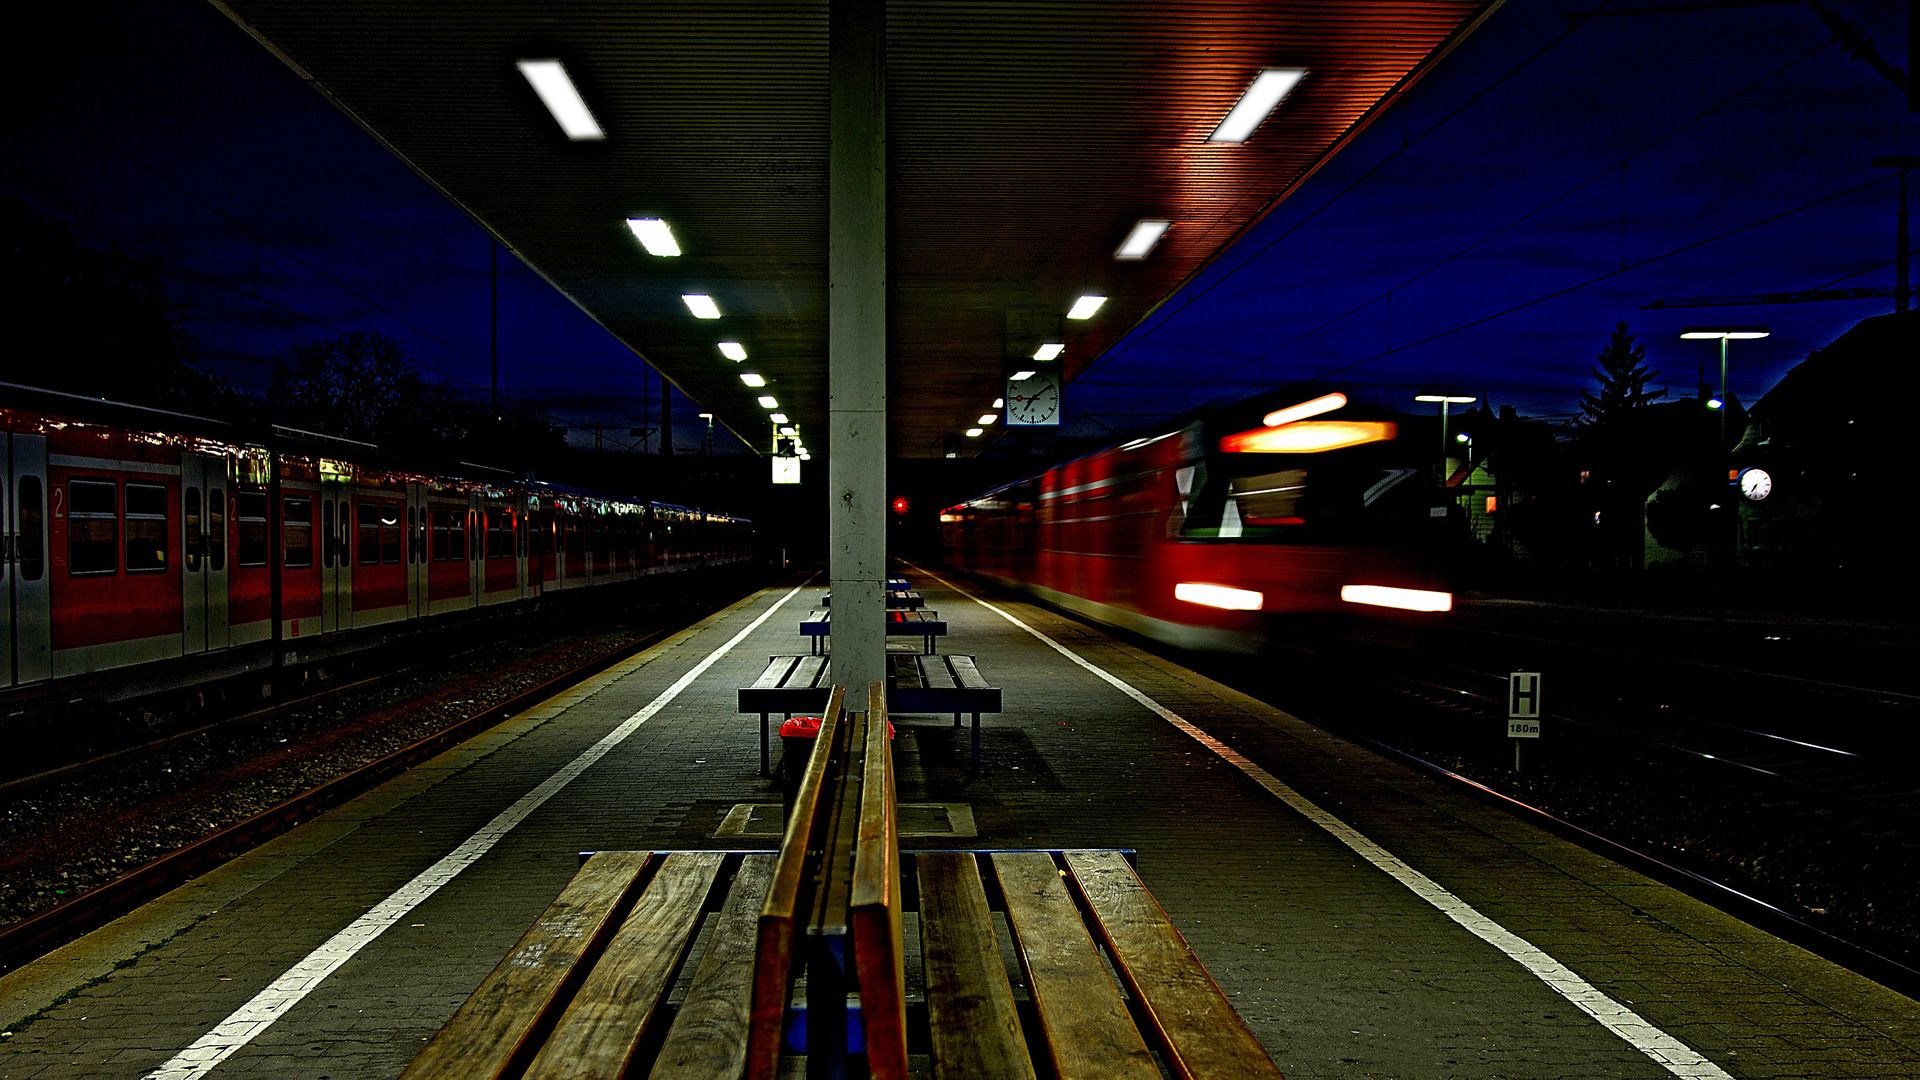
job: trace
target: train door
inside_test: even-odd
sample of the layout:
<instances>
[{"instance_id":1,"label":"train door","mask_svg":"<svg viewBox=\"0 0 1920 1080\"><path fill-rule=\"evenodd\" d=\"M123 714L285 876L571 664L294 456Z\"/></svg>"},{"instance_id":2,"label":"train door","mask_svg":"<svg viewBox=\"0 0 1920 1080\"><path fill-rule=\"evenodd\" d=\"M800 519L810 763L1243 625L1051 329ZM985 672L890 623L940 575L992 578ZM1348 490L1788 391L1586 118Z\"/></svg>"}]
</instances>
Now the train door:
<instances>
[{"instance_id":1,"label":"train door","mask_svg":"<svg viewBox=\"0 0 1920 1080\"><path fill-rule=\"evenodd\" d=\"M46 444L43 435L0 434L0 616L0 686L40 681L51 677L51 616L46 509Z\"/></svg>"},{"instance_id":2,"label":"train door","mask_svg":"<svg viewBox=\"0 0 1920 1080\"><path fill-rule=\"evenodd\" d=\"M428 596L429 572L427 540L427 497L425 484L409 483L406 487L406 529L405 548L407 612L409 618L423 617L429 613Z\"/></svg>"},{"instance_id":3,"label":"train door","mask_svg":"<svg viewBox=\"0 0 1920 1080\"><path fill-rule=\"evenodd\" d=\"M469 494L467 544L469 592L473 607L479 608L484 602L487 548L487 520L485 515L489 512L483 498L478 494Z\"/></svg>"},{"instance_id":4,"label":"train door","mask_svg":"<svg viewBox=\"0 0 1920 1080\"><path fill-rule=\"evenodd\" d=\"M183 620L183 652L188 655L225 648L230 644L229 595L227 537L229 505L228 461L222 457L198 454L183 454L181 468Z\"/></svg>"},{"instance_id":5,"label":"train door","mask_svg":"<svg viewBox=\"0 0 1920 1080\"><path fill-rule=\"evenodd\" d=\"M352 523L348 482L342 477L323 476L320 489L320 540L318 556L321 570L321 602L322 632L333 632L350 628L352 624L352 564L349 540Z\"/></svg>"}]
</instances>

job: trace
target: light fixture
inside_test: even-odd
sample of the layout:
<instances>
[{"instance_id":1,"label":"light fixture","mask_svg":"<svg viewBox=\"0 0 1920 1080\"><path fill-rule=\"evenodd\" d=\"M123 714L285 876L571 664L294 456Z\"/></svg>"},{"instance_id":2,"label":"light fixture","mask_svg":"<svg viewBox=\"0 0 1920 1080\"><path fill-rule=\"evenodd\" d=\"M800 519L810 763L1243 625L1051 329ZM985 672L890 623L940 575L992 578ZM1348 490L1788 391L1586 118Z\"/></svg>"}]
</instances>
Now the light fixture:
<instances>
[{"instance_id":1,"label":"light fixture","mask_svg":"<svg viewBox=\"0 0 1920 1080\"><path fill-rule=\"evenodd\" d=\"M1241 143L1247 140L1270 113L1290 92L1306 74L1305 69L1289 68L1263 69L1206 141L1213 143Z\"/></svg>"},{"instance_id":2,"label":"light fixture","mask_svg":"<svg viewBox=\"0 0 1920 1080\"><path fill-rule=\"evenodd\" d=\"M648 253L660 257L678 257L682 252L667 223L660 218L627 218L626 224Z\"/></svg>"},{"instance_id":3,"label":"light fixture","mask_svg":"<svg viewBox=\"0 0 1920 1080\"><path fill-rule=\"evenodd\" d=\"M715 418L715 414L708 412L701 412L697 414L699 419L707 420L711 421Z\"/></svg>"},{"instance_id":4,"label":"light fixture","mask_svg":"<svg viewBox=\"0 0 1920 1080\"><path fill-rule=\"evenodd\" d=\"M776 412L769 415L769 420L776 425L786 425L790 420L784 413ZM791 437L791 428L787 428L780 431L780 435Z\"/></svg>"},{"instance_id":5,"label":"light fixture","mask_svg":"<svg viewBox=\"0 0 1920 1080\"><path fill-rule=\"evenodd\" d=\"M1059 356L1064 349L1064 343L1045 343L1040 346L1033 355L1033 359L1042 362L1050 361Z\"/></svg>"},{"instance_id":6,"label":"light fixture","mask_svg":"<svg viewBox=\"0 0 1920 1080\"><path fill-rule=\"evenodd\" d=\"M1143 219L1136 224L1114 253L1114 258L1118 260L1143 260L1150 252L1171 225L1171 221L1159 219Z\"/></svg>"},{"instance_id":7,"label":"light fixture","mask_svg":"<svg viewBox=\"0 0 1920 1080\"><path fill-rule=\"evenodd\" d=\"M1478 397L1470 396L1424 394L1415 396L1414 400L1418 402L1452 404L1463 404L1475 402Z\"/></svg>"},{"instance_id":8,"label":"light fixture","mask_svg":"<svg viewBox=\"0 0 1920 1080\"><path fill-rule=\"evenodd\" d=\"M718 343L717 347L724 357L735 362L743 362L747 357L747 352L741 343L734 341L723 341Z\"/></svg>"},{"instance_id":9,"label":"light fixture","mask_svg":"<svg viewBox=\"0 0 1920 1080\"><path fill-rule=\"evenodd\" d=\"M772 410L777 410L779 406L776 398L770 395L763 395L758 397L758 404L765 409Z\"/></svg>"},{"instance_id":10,"label":"light fixture","mask_svg":"<svg viewBox=\"0 0 1920 1080\"><path fill-rule=\"evenodd\" d=\"M762 375L752 372L742 372L739 377L745 386L757 388L766 386L766 379Z\"/></svg>"},{"instance_id":11,"label":"light fixture","mask_svg":"<svg viewBox=\"0 0 1920 1080\"><path fill-rule=\"evenodd\" d=\"M1741 327L1707 328L1697 327L1684 329L1679 336L1683 339L1702 339L1747 340L1763 338L1770 336L1770 330L1764 327L1749 326Z\"/></svg>"},{"instance_id":12,"label":"light fixture","mask_svg":"<svg viewBox=\"0 0 1920 1080\"><path fill-rule=\"evenodd\" d=\"M977 423L984 426L992 425L998 419L997 414L991 413L985 413L980 416Z\"/></svg>"},{"instance_id":13,"label":"light fixture","mask_svg":"<svg viewBox=\"0 0 1920 1080\"><path fill-rule=\"evenodd\" d=\"M1103 295L1086 294L1078 297L1065 317L1072 320L1083 320L1090 319L1104 303L1107 298Z\"/></svg>"},{"instance_id":14,"label":"light fixture","mask_svg":"<svg viewBox=\"0 0 1920 1080\"><path fill-rule=\"evenodd\" d=\"M965 434L968 438L975 438L979 437L984 433L984 429L979 427L973 427L966 429Z\"/></svg>"},{"instance_id":15,"label":"light fixture","mask_svg":"<svg viewBox=\"0 0 1920 1080\"><path fill-rule=\"evenodd\" d=\"M1720 398L1716 396L1708 399L1706 403L1706 408L1710 410L1719 410L1724 408L1724 401Z\"/></svg>"},{"instance_id":16,"label":"light fixture","mask_svg":"<svg viewBox=\"0 0 1920 1080\"><path fill-rule=\"evenodd\" d=\"M555 59L519 60L516 65L570 140L580 141L605 139L605 134L596 121L559 60Z\"/></svg>"},{"instance_id":17,"label":"light fixture","mask_svg":"<svg viewBox=\"0 0 1920 1080\"><path fill-rule=\"evenodd\" d=\"M1264 426L1275 427L1304 419L1340 408L1347 404L1348 400L1345 395L1337 392L1327 394L1304 402L1268 413L1263 420Z\"/></svg>"},{"instance_id":18,"label":"light fixture","mask_svg":"<svg viewBox=\"0 0 1920 1080\"><path fill-rule=\"evenodd\" d=\"M1004 398L996 398L992 403L990 407L994 409L999 409L1004 407Z\"/></svg>"},{"instance_id":19,"label":"light fixture","mask_svg":"<svg viewBox=\"0 0 1920 1080\"><path fill-rule=\"evenodd\" d=\"M1009 376L1009 381L1023 381L1034 376L1036 372L1032 370L1021 370L1015 372Z\"/></svg>"},{"instance_id":20,"label":"light fixture","mask_svg":"<svg viewBox=\"0 0 1920 1080\"><path fill-rule=\"evenodd\" d=\"M1174 595L1177 600L1225 610L1259 611L1263 605L1264 597L1261 592L1205 583L1182 582L1175 585Z\"/></svg>"},{"instance_id":21,"label":"light fixture","mask_svg":"<svg viewBox=\"0 0 1920 1080\"><path fill-rule=\"evenodd\" d=\"M682 299L692 314L698 319L717 319L721 317L721 313L711 296L704 294L683 294Z\"/></svg>"}]
</instances>

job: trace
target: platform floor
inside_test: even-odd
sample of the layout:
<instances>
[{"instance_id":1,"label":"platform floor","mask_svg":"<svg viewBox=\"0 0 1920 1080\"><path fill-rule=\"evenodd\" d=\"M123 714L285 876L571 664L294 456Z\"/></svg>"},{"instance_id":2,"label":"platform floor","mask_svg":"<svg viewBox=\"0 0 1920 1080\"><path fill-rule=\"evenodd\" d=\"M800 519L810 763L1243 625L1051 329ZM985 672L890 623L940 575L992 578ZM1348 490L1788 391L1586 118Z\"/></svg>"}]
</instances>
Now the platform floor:
<instances>
[{"instance_id":1,"label":"platform floor","mask_svg":"<svg viewBox=\"0 0 1920 1080\"><path fill-rule=\"evenodd\" d=\"M914 568L912 582L952 624L941 650L977 654L982 671L1006 692L1007 712L985 718L985 771L969 781L967 734L936 717L905 719L896 743L902 804L953 804L911 812L908 827L961 827L977 835L906 841L935 847L1133 847L1143 876L1289 1077L1909 1077L1920 1074L1920 1004L1176 665L1029 604L990 597ZM758 773L757 717L734 712L734 694L775 654L803 651L797 624L825 588L761 592L624 664L41 961L0 978L0 1078L194 1076L357 1079L394 1076L509 948L574 872L578 850L772 846L779 794Z\"/></svg>"}]
</instances>

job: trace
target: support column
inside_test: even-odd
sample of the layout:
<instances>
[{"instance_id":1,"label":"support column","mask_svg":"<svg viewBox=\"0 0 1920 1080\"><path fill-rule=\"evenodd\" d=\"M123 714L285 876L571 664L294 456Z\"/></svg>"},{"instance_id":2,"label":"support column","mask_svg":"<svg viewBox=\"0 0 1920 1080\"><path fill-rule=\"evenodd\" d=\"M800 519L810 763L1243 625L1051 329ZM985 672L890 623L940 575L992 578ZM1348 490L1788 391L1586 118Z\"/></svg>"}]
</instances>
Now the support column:
<instances>
[{"instance_id":1,"label":"support column","mask_svg":"<svg viewBox=\"0 0 1920 1080\"><path fill-rule=\"evenodd\" d=\"M831 0L829 8L829 421L828 476L831 587L833 594L833 681L856 688L885 677L884 588L886 551L885 495L887 458L886 267L885 21L883 0Z\"/></svg>"}]
</instances>

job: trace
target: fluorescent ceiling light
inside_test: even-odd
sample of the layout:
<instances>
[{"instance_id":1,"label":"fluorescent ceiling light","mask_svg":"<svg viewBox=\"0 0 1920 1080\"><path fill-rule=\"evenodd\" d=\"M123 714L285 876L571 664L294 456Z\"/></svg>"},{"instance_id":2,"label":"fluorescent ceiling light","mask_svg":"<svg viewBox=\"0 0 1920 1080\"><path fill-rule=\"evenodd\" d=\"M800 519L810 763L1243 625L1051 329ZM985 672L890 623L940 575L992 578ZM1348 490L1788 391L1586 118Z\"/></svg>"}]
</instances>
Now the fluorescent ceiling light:
<instances>
[{"instance_id":1,"label":"fluorescent ceiling light","mask_svg":"<svg viewBox=\"0 0 1920 1080\"><path fill-rule=\"evenodd\" d=\"M1032 370L1022 370L1015 372L1009 376L1010 381L1023 381L1034 376L1036 372Z\"/></svg>"},{"instance_id":2,"label":"fluorescent ceiling light","mask_svg":"<svg viewBox=\"0 0 1920 1080\"><path fill-rule=\"evenodd\" d=\"M1259 74L1207 140L1211 143L1241 143L1247 140L1275 107L1285 98L1306 73L1305 69L1276 68L1264 70Z\"/></svg>"},{"instance_id":3,"label":"fluorescent ceiling light","mask_svg":"<svg viewBox=\"0 0 1920 1080\"><path fill-rule=\"evenodd\" d=\"M718 343L718 348L724 357L735 362L744 361L747 357L747 352L741 343L733 341L723 341Z\"/></svg>"},{"instance_id":4,"label":"fluorescent ceiling light","mask_svg":"<svg viewBox=\"0 0 1920 1080\"><path fill-rule=\"evenodd\" d=\"M784 437L797 438L795 429L789 425L786 417L782 414L775 414L771 419L775 424L784 425L779 428L779 434Z\"/></svg>"},{"instance_id":5,"label":"fluorescent ceiling light","mask_svg":"<svg viewBox=\"0 0 1920 1080\"><path fill-rule=\"evenodd\" d=\"M1004 407L1004 398L996 398L990 408L999 409Z\"/></svg>"},{"instance_id":6,"label":"fluorescent ceiling light","mask_svg":"<svg viewBox=\"0 0 1920 1080\"><path fill-rule=\"evenodd\" d=\"M629 218L625 223L650 254L661 257L678 257L682 252L667 223L660 218Z\"/></svg>"},{"instance_id":7,"label":"fluorescent ceiling light","mask_svg":"<svg viewBox=\"0 0 1920 1080\"><path fill-rule=\"evenodd\" d=\"M994 424L998 419L997 414L991 413L987 413L980 416L977 423L984 426Z\"/></svg>"},{"instance_id":8,"label":"fluorescent ceiling light","mask_svg":"<svg viewBox=\"0 0 1920 1080\"><path fill-rule=\"evenodd\" d=\"M1183 582L1175 585L1175 598L1182 601L1225 610L1259 611L1263 605L1264 599L1262 592L1204 583Z\"/></svg>"},{"instance_id":9,"label":"fluorescent ceiling light","mask_svg":"<svg viewBox=\"0 0 1920 1080\"><path fill-rule=\"evenodd\" d=\"M770 395L762 395L757 399L760 406L769 410L775 410L779 408L776 398Z\"/></svg>"},{"instance_id":10,"label":"fluorescent ceiling light","mask_svg":"<svg viewBox=\"0 0 1920 1080\"><path fill-rule=\"evenodd\" d=\"M769 420L776 425L784 425L789 422L789 418L783 413L776 412L770 415ZM790 437L792 433L791 428L785 428L780 431L781 435Z\"/></svg>"},{"instance_id":11,"label":"fluorescent ceiling light","mask_svg":"<svg viewBox=\"0 0 1920 1080\"><path fill-rule=\"evenodd\" d=\"M1107 298L1104 295L1081 295L1074 303L1066 317L1073 320L1083 320L1090 319L1104 303Z\"/></svg>"},{"instance_id":12,"label":"fluorescent ceiling light","mask_svg":"<svg viewBox=\"0 0 1920 1080\"><path fill-rule=\"evenodd\" d=\"M766 379L762 375L752 372L742 372L739 377L742 382L747 386L757 388L766 386Z\"/></svg>"},{"instance_id":13,"label":"fluorescent ceiling light","mask_svg":"<svg viewBox=\"0 0 1920 1080\"><path fill-rule=\"evenodd\" d=\"M1121 260L1141 260L1146 257L1170 226L1171 221L1155 219L1143 219L1136 224L1114 254L1114 258Z\"/></svg>"},{"instance_id":14,"label":"fluorescent ceiling light","mask_svg":"<svg viewBox=\"0 0 1920 1080\"><path fill-rule=\"evenodd\" d=\"M1684 339L1718 339L1741 340L1756 339L1770 336L1770 331L1763 327L1726 327L1722 328L1686 328L1679 336Z\"/></svg>"},{"instance_id":15,"label":"fluorescent ceiling light","mask_svg":"<svg viewBox=\"0 0 1920 1080\"><path fill-rule=\"evenodd\" d=\"M1415 396L1414 400L1418 402L1435 403L1462 404L1471 403L1478 399L1473 396L1424 394Z\"/></svg>"},{"instance_id":16,"label":"fluorescent ceiling light","mask_svg":"<svg viewBox=\"0 0 1920 1080\"><path fill-rule=\"evenodd\" d=\"M965 435L970 438L975 438L979 437L984 433L984 429L977 427L972 427L965 430Z\"/></svg>"},{"instance_id":17,"label":"fluorescent ceiling light","mask_svg":"<svg viewBox=\"0 0 1920 1080\"><path fill-rule=\"evenodd\" d=\"M518 61L516 65L569 138L576 141L605 139L605 133L597 123L559 60L552 59Z\"/></svg>"},{"instance_id":18,"label":"fluorescent ceiling light","mask_svg":"<svg viewBox=\"0 0 1920 1080\"><path fill-rule=\"evenodd\" d=\"M1063 343L1047 343L1040 346L1033 355L1033 359L1043 362L1050 361L1059 356L1065 347Z\"/></svg>"},{"instance_id":19,"label":"fluorescent ceiling light","mask_svg":"<svg viewBox=\"0 0 1920 1080\"><path fill-rule=\"evenodd\" d=\"M1275 427L1304 419L1343 407L1348 401L1347 397L1340 393L1331 393L1314 399L1268 413L1263 420L1264 426Z\"/></svg>"},{"instance_id":20,"label":"fluorescent ceiling light","mask_svg":"<svg viewBox=\"0 0 1920 1080\"><path fill-rule=\"evenodd\" d=\"M703 294L683 294L682 299L690 311L696 318L705 319L719 319L722 315L710 295Z\"/></svg>"}]
</instances>

